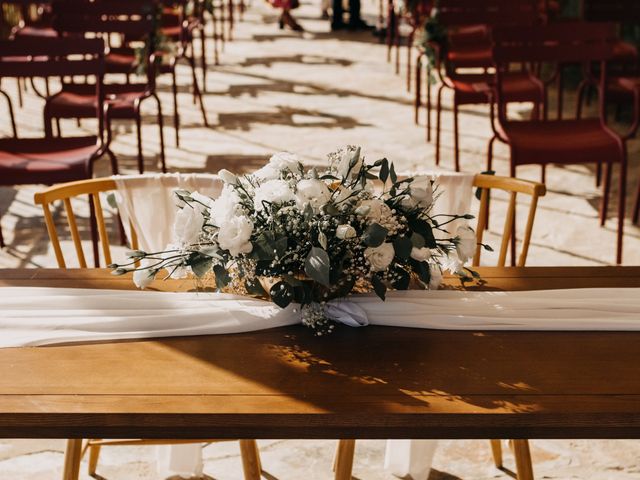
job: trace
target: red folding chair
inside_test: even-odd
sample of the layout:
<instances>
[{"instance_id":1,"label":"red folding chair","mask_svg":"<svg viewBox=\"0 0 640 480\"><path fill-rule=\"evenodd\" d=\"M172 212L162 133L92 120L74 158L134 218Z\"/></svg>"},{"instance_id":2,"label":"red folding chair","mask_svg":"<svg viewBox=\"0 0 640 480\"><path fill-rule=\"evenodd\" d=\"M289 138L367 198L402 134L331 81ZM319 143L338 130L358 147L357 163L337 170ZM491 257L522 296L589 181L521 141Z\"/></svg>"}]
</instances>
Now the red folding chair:
<instances>
[{"instance_id":1,"label":"red folding chair","mask_svg":"<svg viewBox=\"0 0 640 480\"><path fill-rule=\"evenodd\" d=\"M481 2L474 0L441 0L438 7L438 22L447 29L447 44L445 50L441 52L438 45L431 45L438 54L435 68L441 83L437 93L436 116L436 165L440 164L440 152L442 93L445 88L453 91L454 151L455 170L460 172L458 117L459 107L463 105L476 104L486 104L490 103L489 87L495 76L489 71L493 66L490 29L501 25L531 25L540 22L538 4L533 0L488 0ZM505 75L504 91L508 102L530 102L537 106L543 101L543 94L540 84L526 72L515 72ZM430 117L430 102L428 102L428 116ZM430 85L427 77L427 91ZM426 127L430 131L430 121ZM534 115L538 114L535 107ZM475 70L470 74L469 69Z\"/></svg>"},{"instance_id":2,"label":"red folding chair","mask_svg":"<svg viewBox=\"0 0 640 480\"><path fill-rule=\"evenodd\" d=\"M110 158L112 170L115 175L119 171L116 158L109 148L110 136L104 137L104 112L106 111L102 80L104 72L104 43L102 39L73 39L51 38L46 41L34 38L20 38L12 41L0 41L0 78L42 78L59 77L63 75L81 75L95 78L95 83L91 85L97 108L94 108L94 118L98 119L98 135L79 137L52 137L49 133L43 138L0 138L0 185L7 186L30 184L51 184L92 178L94 162L106 153ZM0 229L0 246L5 246Z\"/></svg>"},{"instance_id":3,"label":"red folding chair","mask_svg":"<svg viewBox=\"0 0 640 480\"><path fill-rule=\"evenodd\" d=\"M517 166L535 164L544 167L549 164L564 164L605 163L604 188L600 214L602 226L606 220L613 164L618 163L620 167L617 246L616 261L621 264L626 191L627 159L625 139L606 126L606 101L607 65L613 54L613 40L615 33L612 24L571 23L571 29L562 24L542 26L493 29L494 44L493 51L496 73L496 118L492 107L492 124L495 136L491 139L489 147L488 168L491 169L491 147L496 138L510 146L510 175L515 177ZM515 64L528 66L543 63L557 65L571 63L589 64L597 61L600 65L599 91L600 97L599 118L566 120L561 119L549 120L547 114L546 87L543 118L526 121L515 121L507 118L506 109L508 98L505 88L510 66Z\"/></svg>"},{"instance_id":4,"label":"red folding chair","mask_svg":"<svg viewBox=\"0 0 640 480\"><path fill-rule=\"evenodd\" d=\"M87 32L108 38L113 34L119 34L125 38L146 41L156 34L155 4L151 2L143 2L115 0L92 2L75 2L61 1L53 3L54 27L60 35L71 36L84 36ZM166 172L162 108L156 89L156 53L146 51L141 60L146 68L146 79L142 82L109 83L104 85L105 97L109 105L109 113L106 119L106 128L110 133L112 120L134 120L136 127L138 155L138 169L141 174L144 170L141 104L152 97L157 105L157 122L159 130L161 169ZM96 98L91 86L75 83L71 77L70 81L63 81L61 91L47 99L45 110L46 122L45 127L52 131L51 121L63 118L72 118L79 119L96 117Z\"/></svg>"}]
</instances>

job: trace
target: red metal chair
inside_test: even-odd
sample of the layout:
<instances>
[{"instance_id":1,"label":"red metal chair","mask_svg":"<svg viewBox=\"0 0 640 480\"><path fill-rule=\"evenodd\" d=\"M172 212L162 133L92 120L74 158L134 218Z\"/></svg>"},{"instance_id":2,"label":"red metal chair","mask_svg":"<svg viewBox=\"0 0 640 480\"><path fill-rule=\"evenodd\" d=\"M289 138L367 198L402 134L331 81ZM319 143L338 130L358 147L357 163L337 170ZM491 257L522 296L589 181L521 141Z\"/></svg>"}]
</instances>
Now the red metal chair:
<instances>
[{"instance_id":1,"label":"red metal chair","mask_svg":"<svg viewBox=\"0 0 640 480\"><path fill-rule=\"evenodd\" d=\"M51 184L91 178L93 171L93 163L105 153L110 157L113 174L118 172L117 160L109 148L109 135L105 140L103 127L105 106L102 79L104 72L104 43L102 39L67 39L51 38L46 41L33 38L25 38L8 41L0 41L0 78L8 78L59 77L63 75L81 75L95 77L96 81L92 86L97 106L94 110L94 118L98 118L99 135L80 137L53 137L48 134L43 138L8 138L0 139L0 185L7 186L30 184ZM5 246L0 229L0 247ZM38 60L32 61L35 56Z\"/></svg>"},{"instance_id":2,"label":"red metal chair","mask_svg":"<svg viewBox=\"0 0 640 480\"><path fill-rule=\"evenodd\" d=\"M604 190L601 206L601 225L606 221L613 163L620 163L617 248L616 261L621 264L626 191L627 159L625 139L609 128L606 123L605 107L606 103L607 63L613 55L613 39L615 35L613 24L572 23L570 28L562 24L556 24L544 26L493 29L494 46L493 50L496 72L496 102L497 120L492 107L492 124L495 134L489 145L488 168L491 168L491 147L496 138L509 145L511 153L510 164L510 175L516 177L516 167L521 165L576 164L605 162ZM599 93L600 97L600 111L598 119L548 120L545 88L544 118L527 121L514 121L507 118L506 109L508 94L505 89L509 66L514 64L525 65L548 63L555 65L570 63L588 64L597 61L600 65Z\"/></svg>"},{"instance_id":3,"label":"red metal chair","mask_svg":"<svg viewBox=\"0 0 640 480\"><path fill-rule=\"evenodd\" d=\"M490 70L493 66L490 31L493 26L508 25L530 25L539 22L539 10L536 2L532 0L488 0L481 2L474 0L441 0L438 9L438 22L447 28L448 37L445 51L440 51L439 45L432 45L436 53L436 70L441 84L437 93L436 116L436 165L440 164L440 152L442 93L445 88L453 91L454 149L454 160L456 172L460 170L459 149L458 114L460 106L472 104L490 104L490 97L487 93L494 77ZM542 102L543 94L540 83L526 72L516 72L505 76L504 91L508 102L531 102L536 106ZM427 90L431 87L427 78ZM430 121L426 127L430 131ZM428 101L428 114L430 118L429 103ZM469 73L469 69L473 69L474 73Z\"/></svg>"},{"instance_id":4,"label":"red metal chair","mask_svg":"<svg viewBox=\"0 0 640 480\"><path fill-rule=\"evenodd\" d=\"M75 36L90 33L108 37L112 34L118 34L128 39L148 40L156 35L156 12L153 2L146 3L116 0L89 3L60 1L53 4L54 20L54 27L60 35ZM110 106L105 128L110 132L112 119L134 120L136 126L138 154L138 169L141 174L144 170L141 105L147 98L153 98L157 105L157 120L159 131L161 166L163 172L166 172L162 108L156 89L156 57L155 52L144 52L142 58L146 71L146 81L139 83L105 84L105 97ZM72 77L70 82L63 80L61 91L47 99L45 110L45 128L52 130L51 120L64 118L91 118L96 116L96 97L91 88L84 84L73 83Z\"/></svg>"}]
</instances>

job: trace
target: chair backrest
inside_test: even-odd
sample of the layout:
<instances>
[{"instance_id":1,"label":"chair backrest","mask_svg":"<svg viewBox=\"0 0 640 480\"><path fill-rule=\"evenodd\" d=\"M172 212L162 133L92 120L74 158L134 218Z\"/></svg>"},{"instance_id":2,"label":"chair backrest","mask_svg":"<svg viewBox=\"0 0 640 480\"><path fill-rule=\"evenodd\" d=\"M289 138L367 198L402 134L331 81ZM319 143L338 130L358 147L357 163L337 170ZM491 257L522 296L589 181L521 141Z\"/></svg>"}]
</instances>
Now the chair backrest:
<instances>
[{"instance_id":1,"label":"chair backrest","mask_svg":"<svg viewBox=\"0 0 640 480\"><path fill-rule=\"evenodd\" d=\"M583 15L585 20L595 22L637 23L640 22L640 2L637 0L583 0Z\"/></svg>"},{"instance_id":2,"label":"chair backrest","mask_svg":"<svg viewBox=\"0 0 640 480\"><path fill-rule=\"evenodd\" d=\"M509 199L498 258L498 266L505 266L508 250L511 245L511 257L515 261L515 240L516 210L517 194L530 195L530 204L523 236L521 252L517 262L517 266L525 266L529 248L538 201L539 197L546 195L545 184L508 177L480 174L474 178L474 186L481 189L480 206L476 231L478 244L473 261L474 266L479 265L482 248L481 244L488 219L490 194L490 190L500 190L509 193Z\"/></svg>"},{"instance_id":3,"label":"chair backrest","mask_svg":"<svg viewBox=\"0 0 640 480\"><path fill-rule=\"evenodd\" d=\"M538 21L538 15L539 11L537 1L533 0L440 0L437 7L438 22L446 28L481 24L490 26L507 25L530 25Z\"/></svg>"},{"instance_id":4,"label":"chair backrest","mask_svg":"<svg viewBox=\"0 0 640 480\"><path fill-rule=\"evenodd\" d=\"M51 210L51 204L55 201L63 201L68 224L80 268L87 268L86 258L82 247L82 243L75 214L72 207L71 199L83 195L88 195L91 200L104 259L107 265L112 263L111 250L100 197L100 193L116 190L116 184L114 180L109 178L100 178L67 183L51 187L34 195L34 202L42 206L47 230L50 238L59 268L67 268ZM137 236L135 230L131 227L131 248L137 249Z\"/></svg>"},{"instance_id":5,"label":"chair backrest","mask_svg":"<svg viewBox=\"0 0 640 480\"><path fill-rule=\"evenodd\" d=\"M536 75L536 66L549 63L555 67L555 73L546 80L538 79L544 87L546 98L546 87L551 79L556 78L559 66L569 63L583 64L585 75L590 64L596 62L600 62L600 105L605 106L607 62L612 56L616 35L614 25L610 23L590 23L579 21L572 21L532 27L523 26L515 27L497 27L492 30L493 48L492 54L496 70L496 95L498 118L501 122L506 122L506 99L503 93L504 74L509 71L511 65L516 64L529 69L529 74ZM547 119L547 103L545 98L544 111L544 119ZM605 124L604 111L601 107L601 118Z\"/></svg>"},{"instance_id":6,"label":"chair backrest","mask_svg":"<svg viewBox=\"0 0 640 480\"><path fill-rule=\"evenodd\" d=\"M54 16L53 27L58 31L65 34L73 33L78 34L92 33L99 34L109 34L114 33L121 34L130 39L142 40L147 36L155 33L158 4L154 1L146 1L134 0L130 1L114 0L90 2L86 1L74 1L58 0L51 5Z\"/></svg>"},{"instance_id":7,"label":"chair backrest","mask_svg":"<svg viewBox=\"0 0 640 480\"><path fill-rule=\"evenodd\" d=\"M215 174L148 174L84 180L56 185L35 194L33 202L42 206L46 224L58 265L62 268L67 267L51 210L52 202L63 201L69 232L74 245L77 260L80 268L87 268L87 263L77 222L72 206L72 198L88 196L95 221L92 233L97 230L97 238L92 238L94 258L100 256L98 250L99 246L106 266L112 263L112 251L108 233L108 225L105 221L105 217L111 217L117 227L110 230L120 230L121 239L128 238L130 247L134 249L141 248L149 252L162 250L173 240L172 228L176 213L175 198L170 193L176 189L185 189L213 197L217 196L222 188L222 182ZM117 191L117 216L103 211L104 198L101 202L101 193Z\"/></svg>"},{"instance_id":8,"label":"chair backrest","mask_svg":"<svg viewBox=\"0 0 640 480\"><path fill-rule=\"evenodd\" d=\"M80 75L95 76L98 80L97 84L101 83L105 71L104 58L105 47L103 39L53 38L42 39L36 38L20 38L9 41L0 41L0 77L52 77Z\"/></svg>"}]
</instances>

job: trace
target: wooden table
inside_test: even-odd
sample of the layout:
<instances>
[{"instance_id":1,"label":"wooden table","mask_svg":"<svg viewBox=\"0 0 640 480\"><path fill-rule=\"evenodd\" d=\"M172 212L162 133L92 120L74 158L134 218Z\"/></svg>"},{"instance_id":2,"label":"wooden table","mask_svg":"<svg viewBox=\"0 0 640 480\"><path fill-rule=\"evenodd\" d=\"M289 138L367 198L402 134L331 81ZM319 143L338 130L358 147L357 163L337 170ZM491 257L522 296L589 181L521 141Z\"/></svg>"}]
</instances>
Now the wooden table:
<instances>
[{"instance_id":1,"label":"wooden table","mask_svg":"<svg viewBox=\"0 0 640 480\"><path fill-rule=\"evenodd\" d=\"M331 338L316 338L304 327L291 327L253 333L47 347L0 349L0 436L30 438L454 438L640 438L640 332L521 332L441 331L384 327L338 328ZM515 290L584 287L640 287L640 267L572 268L480 268L485 284L468 286L472 289ZM112 276L105 270L0 270L0 286L43 286L133 289L130 278ZM194 285L189 281L154 282L153 287L165 290L187 290Z\"/></svg>"}]
</instances>

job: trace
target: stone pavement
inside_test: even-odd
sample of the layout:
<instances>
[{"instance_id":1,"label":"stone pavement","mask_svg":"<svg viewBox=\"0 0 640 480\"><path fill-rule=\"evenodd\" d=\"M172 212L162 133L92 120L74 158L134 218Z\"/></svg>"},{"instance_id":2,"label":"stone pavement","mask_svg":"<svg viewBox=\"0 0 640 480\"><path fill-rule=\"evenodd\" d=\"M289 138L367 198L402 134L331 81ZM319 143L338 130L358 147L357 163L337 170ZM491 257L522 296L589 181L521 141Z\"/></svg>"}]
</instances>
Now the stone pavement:
<instances>
[{"instance_id":1,"label":"stone pavement","mask_svg":"<svg viewBox=\"0 0 640 480\"><path fill-rule=\"evenodd\" d=\"M221 66L210 66L205 102L211 128L202 127L198 109L192 106L188 90L189 70L180 66L182 125L181 148L175 148L171 119L170 83L167 78L160 78L160 95L164 106L168 166L172 171L215 172L221 168L244 172L260 166L274 151L291 150L308 163L321 163L328 152L344 144L361 144L370 160L385 155L406 171L433 168L434 146L424 142L424 126L413 126L412 96L404 90L404 78L394 75L392 66L385 61L386 51L370 34L330 34L327 22L319 21L319 3L304 3L295 14L308 32L300 34L277 30L277 12L256 0L236 29L234 41L228 44L221 57ZM615 219L611 218L603 229L598 226L597 209L600 193L595 186L593 168L581 166L551 167L547 174L549 194L540 202L528 264L533 265L608 265L614 261ZM535 478L564 479L640 479L640 441L575 441L533 441ZM33 205L33 193L41 187L0 188L0 212L7 248L0 253L0 267L55 267L40 210ZM334 441L272 441L260 442L266 479L330 479ZM45 480L59 477L64 442L48 440L0 440L0 479ZM431 480L474 480L509 477L492 466L487 441L443 441L437 454ZM104 449L99 470L106 480L155 480L153 447ZM462 168L475 172L484 170L486 144L490 134L486 106L464 108L461 115ZM204 450L206 474L215 479L241 479L237 443L208 445ZM383 441L361 441L358 445L354 476L363 480L379 480L392 478L382 471ZM42 102L30 91L17 111L19 135L34 136L42 133ZM113 146L124 171L134 172L136 145L132 124L119 124ZM158 136L153 120L154 110L149 105L143 134L148 170L157 170ZM625 264L640 263L640 230L628 221L625 240ZM452 167L452 123L446 95L443 122L443 168ZM495 198L490 243L497 244L505 207L504 198ZM628 188L634 192L638 178L638 141L629 144L631 168ZM495 167L499 173L508 173L508 153L504 146L496 146ZM537 166L519 169L518 176L535 180L540 179ZM70 235L61 227L59 232L65 251L72 251ZM8 135L11 129L5 113L1 113L0 135ZM369 21L375 20L376 2L364 2ZM74 121L63 121L63 131L68 134L79 131ZM98 175L109 174L106 159L97 164ZM15 98L15 82L3 82L3 86ZM513 114L527 115L527 106L517 106ZM96 127L86 120L80 129L87 132ZM86 216L84 202L77 202L80 214ZM63 226L62 207L55 211ZM615 199L609 212L615 213Z\"/></svg>"}]
</instances>

